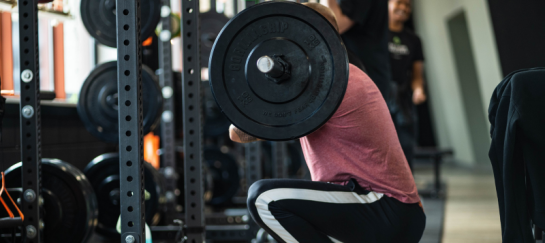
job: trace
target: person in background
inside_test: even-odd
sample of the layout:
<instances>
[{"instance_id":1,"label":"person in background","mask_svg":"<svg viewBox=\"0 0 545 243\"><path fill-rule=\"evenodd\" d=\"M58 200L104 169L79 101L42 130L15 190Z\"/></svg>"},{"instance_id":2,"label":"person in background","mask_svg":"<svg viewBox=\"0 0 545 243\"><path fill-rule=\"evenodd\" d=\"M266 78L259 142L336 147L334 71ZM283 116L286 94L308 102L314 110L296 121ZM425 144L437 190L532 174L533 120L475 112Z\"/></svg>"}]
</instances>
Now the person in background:
<instances>
[{"instance_id":1,"label":"person in background","mask_svg":"<svg viewBox=\"0 0 545 243\"><path fill-rule=\"evenodd\" d=\"M339 0L328 0L327 3L329 8L334 12L342 39L347 49L355 54L362 62L366 70L365 71L378 87L384 99L389 103L391 94L391 75L388 51L388 0Z\"/></svg>"},{"instance_id":2,"label":"person in background","mask_svg":"<svg viewBox=\"0 0 545 243\"><path fill-rule=\"evenodd\" d=\"M389 16L389 46L391 68L392 72L394 102L390 107L396 129L401 145L412 171L413 168L412 162L416 143L416 131L417 119L415 106L426 101L426 95L424 91L423 68L424 57L420 38L412 31L404 27L405 22L409 19L411 12L411 0L389 0L388 4Z\"/></svg>"}]
</instances>

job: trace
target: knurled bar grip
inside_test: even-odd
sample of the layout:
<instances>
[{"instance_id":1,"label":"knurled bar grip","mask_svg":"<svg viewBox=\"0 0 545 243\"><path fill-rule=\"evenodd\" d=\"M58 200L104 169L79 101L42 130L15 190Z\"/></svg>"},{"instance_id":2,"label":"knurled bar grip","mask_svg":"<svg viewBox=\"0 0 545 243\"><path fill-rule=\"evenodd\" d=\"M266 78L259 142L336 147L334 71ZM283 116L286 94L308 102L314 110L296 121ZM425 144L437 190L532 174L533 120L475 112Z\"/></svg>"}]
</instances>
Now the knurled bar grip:
<instances>
[{"instance_id":1,"label":"knurled bar grip","mask_svg":"<svg viewBox=\"0 0 545 243\"><path fill-rule=\"evenodd\" d=\"M183 66L182 75L182 93L183 119L184 164L185 206L185 226L189 229L203 229L204 225L202 167L202 119L200 86L201 78L199 36L199 1L193 0L182 0L181 5L182 19L181 23L182 39ZM188 230L186 235L188 243L200 243L204 241L205 231L198 231Z\"/></svg>"},{"instance_id":2,"label":"knurled bar grip","mask_svg":"<svg viewBox=\"0 0 545 243\"><path fill-rule=\"evenodd\" d=\"M122 242L133 243L141 243L145 241L145 222L143 152L143 115L142 106L141 53L140 28L140 0L116 0L116 12L118 71L119 133L119 141L121 208L121 220Z\"/></svg>"},{"instance_id":3,"label":"knurled bar grip","mask_svg":"<svg viewBox=\"0 0 545 243\"><path fill-rule=\"evenodd\" d=\"M41 183L41 115L39 89L40 91L39 66L38 27L38 11L36 2L29 0L23 0L18 3L19 21L20 91L20 121L21 141L22 181L23 193L28 194L22 202L22 212L26 216L23 224L25 228L26 236L26 242L40 242L41 235L39 229L40 222L39 203Z\"/></svg>"}]
</instances>

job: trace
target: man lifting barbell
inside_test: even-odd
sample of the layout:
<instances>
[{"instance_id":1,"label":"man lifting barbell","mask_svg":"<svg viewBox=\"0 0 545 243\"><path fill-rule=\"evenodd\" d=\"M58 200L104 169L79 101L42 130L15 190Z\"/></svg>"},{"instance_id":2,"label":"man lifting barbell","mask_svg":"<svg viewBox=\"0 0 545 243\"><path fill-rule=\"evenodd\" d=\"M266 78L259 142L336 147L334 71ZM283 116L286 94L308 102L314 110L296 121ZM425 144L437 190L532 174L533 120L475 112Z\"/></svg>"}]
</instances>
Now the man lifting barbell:
<instances>
[{"instance_id":1,"label":"man lifting barbell","mask_svg":"<svg viewBox=\"0 0 545 243\"><path fill-rule=\"evenodd\" d=\"M247 201L250 213L255 221L279 242L419 242L425 226L425 217L415 183L398 140L394 126L386 104L377 87L369 77L355 66L350 64L347 86L342 101L332 116L316 130L309 131L300 140L313 181L282 179L259 180L250 187ZM289 58L262 56L257 58L257 69L280 82L284 79L294 79L294 66L301 63L288 62ZM234 142L245 143L270 138L274 140L283 140L272 134L267 138L264 134L269 130L277 129L273 125L254 132L251 126L244 127L238 124L252 124L243 122L218 100L219 104L231 120L241 128L231 125L230 136ZM306 6L323 15L338 32L334 14L331 10L321 4L309 3ZM250 106L259 100L247 93L243 97L239 109ZM273 112L275 117L288 117L296 111ZM222 96L214 88L216 99ZM320 58L324 58L328 55L325 51ZM325 29L321 36L328 36ZM269 10L274 11L272 3ZM264 111L261 115L270 115ZM246 66L247 70L255 68ZM304 106L312 106L312 102ZM299 137L296 133L291 137ZM292 41L297 42L296 36ZM213 56L211 63L215 61Z\"/></svg>"}]
</instances>

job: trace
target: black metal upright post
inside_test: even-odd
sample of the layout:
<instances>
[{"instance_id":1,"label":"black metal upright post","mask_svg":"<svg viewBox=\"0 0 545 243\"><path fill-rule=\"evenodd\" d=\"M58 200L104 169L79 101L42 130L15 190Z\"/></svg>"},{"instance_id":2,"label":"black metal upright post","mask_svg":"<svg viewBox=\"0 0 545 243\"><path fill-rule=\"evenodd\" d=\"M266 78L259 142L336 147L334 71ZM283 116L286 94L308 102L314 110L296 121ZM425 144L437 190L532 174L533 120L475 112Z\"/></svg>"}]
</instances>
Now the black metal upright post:
<instances>
[{"instance_id":1,"label":"black metal upright post","mask_svg":"<svg viewBox=\"0 0 545 243\"><path fill-rule=\"evenodd\" d=\"M183 95L182 99L184 123L183 121L184 161L185 209L185 221L187 242L192 243L200 243L204 242L204 214L202 170L202 121L200 85L201 80L199 36L199 1L193 0L181 0L182 19L181 23L182 37L182 54L183 59L182 90Z\"/></svg>"},{"instance_id":2,"label":"black metal upright post","mask_svg":"<svg viewBox=\"0 0 545 243\"><path fill-rule=\"evenodd\" d=\"M41 123L40 100L39 94L40 90L39 67L38 26L38 9L35 1L29 0L23 0L18 3L19 20L20 72L20 118L22 169L22 185L23 189L22 212L26 216L23 224L25 228L26 236L26 241L31 243L40 242L41 237L40 228L40 211L39 203L41 184Z\"/></svg>"},{"instance_id":3,"label":"black metal upright post","mask_svg":"<svg viewBox=\"0 0 545 243\"><path fill-rule=\"evenodd\" d=\"M140 0L116 0L118 73L119 141L121 205L121 242L128 243L145 243L145 204L143 153L143 129L142 125L143 119L141 67L140 12Z\"/></svg>"},{"instance_id":4,"label":"black metal upright post","mask_svg":"<svg viewBox=\"0 0 545 243\"><path fill-rule=\"evenodd\" d=\"M177 187L177 171L175 147L175 107L174 86L172 66L172 49L171 42L172 34L170 12L171 14L170 0L162 0L161 19L161 23L162 29L159 35L159 62L160 72L159 76L164 100L163 103L163 110L161 122L162 161L162 171L165 178L165 182L167 203L165 215L168 223L172 223L173 220L178 218L176 208L177 203L176 196L174 192Z\"/></svg>"},{"instance_id":5,"label":"black metal upright post","mask_svg":"<svg viewBox=\"0 0 545 243\"><path fill-rule=\"evenodd\" d=\"M246 192L249 188L253 183L262 178L261 159L261 142L254 142L245 144L245 154L246 176L246 187L247 185Z\"/></svg>"}]
</instances>

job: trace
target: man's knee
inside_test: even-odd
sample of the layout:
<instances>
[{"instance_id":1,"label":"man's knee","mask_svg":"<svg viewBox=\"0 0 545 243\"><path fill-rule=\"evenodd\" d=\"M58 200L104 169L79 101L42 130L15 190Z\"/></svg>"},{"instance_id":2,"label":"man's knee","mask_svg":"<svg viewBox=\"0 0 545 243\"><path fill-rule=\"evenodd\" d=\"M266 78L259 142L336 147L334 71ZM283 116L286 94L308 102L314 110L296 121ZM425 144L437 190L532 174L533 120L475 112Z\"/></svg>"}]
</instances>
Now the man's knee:
<instances>
[{"instance_id":1,"label":"man's knee","mask_svg":"<svg viewBox=\"0 0 545 243\"><path fill-rule=\"evenodd\" d=\"M268 180L264 179L255 182L251 185L248 191L247 205L252 207L255 206L255 202L259 196L260 195L264 192L271 189L271 180Z\"/></svg>"}]
</instances>

